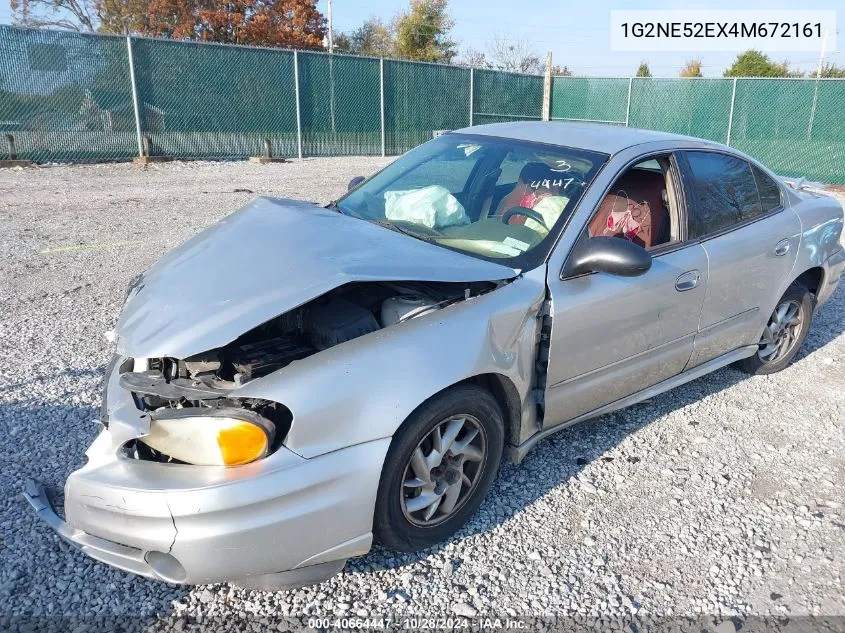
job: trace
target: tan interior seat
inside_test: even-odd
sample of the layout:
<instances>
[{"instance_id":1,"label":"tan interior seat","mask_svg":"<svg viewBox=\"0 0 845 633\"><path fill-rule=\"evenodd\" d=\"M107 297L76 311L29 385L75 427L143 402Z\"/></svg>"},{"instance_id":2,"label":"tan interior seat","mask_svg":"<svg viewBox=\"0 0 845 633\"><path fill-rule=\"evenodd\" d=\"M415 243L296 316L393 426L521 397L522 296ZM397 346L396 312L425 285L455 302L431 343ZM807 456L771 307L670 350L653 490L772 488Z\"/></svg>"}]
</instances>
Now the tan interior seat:
<instances>
[{"instance_id":1,"label":"tan interior seat","mask_svg":"<svg viewBox=\"0 0 845 633\"><path fill-rule=\"evenodd\" d=\"M589 226L590 236L606 235L626 237L632 241L648 248L670 241L670 222L668 206L664 202L666 183L664 174L640 169L631 169L620 177L601 203ZM619 221L626 210L630 213L623 223ZM616 223L609 218L615 213Z\"/></svg>"}]
</instances>

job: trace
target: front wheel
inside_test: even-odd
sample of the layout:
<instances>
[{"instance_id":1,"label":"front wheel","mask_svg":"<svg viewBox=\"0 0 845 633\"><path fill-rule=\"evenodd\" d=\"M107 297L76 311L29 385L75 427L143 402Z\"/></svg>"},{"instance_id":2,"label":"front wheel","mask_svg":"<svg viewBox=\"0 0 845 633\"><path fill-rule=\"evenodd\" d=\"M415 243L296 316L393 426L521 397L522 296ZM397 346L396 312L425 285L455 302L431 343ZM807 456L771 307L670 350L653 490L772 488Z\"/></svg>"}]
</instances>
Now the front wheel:
<instances>
[{"instance_id":1,"label":"front wheel","mask_svg":"<svg viewBox=\"0 0 845 633\"><path fill-rule=\"evenodd\" d=\"M806 338L812 320L813 306L812 295L806 287L796 281L787 290L778 303L769 320L758 345L757 354L738 362L737 367L751 375L771 374L782 370L790 364Z\"/></svg>"},{"instance_id":2,"label":"front wheel","mask_svg":"<svg viewBox=\"0 0 845 633\"><path fill-rule=\"evenodd\" d=\"M460 385L446 391L423 404L406 420L394 436L383 468L374 517L374 535L379 542L390 549L407 552L424 549L448 538L469 520L488 493L498 470L504 443L504 424L500 406L489 392L476 385Z\"/></svg>"}]
</instances>

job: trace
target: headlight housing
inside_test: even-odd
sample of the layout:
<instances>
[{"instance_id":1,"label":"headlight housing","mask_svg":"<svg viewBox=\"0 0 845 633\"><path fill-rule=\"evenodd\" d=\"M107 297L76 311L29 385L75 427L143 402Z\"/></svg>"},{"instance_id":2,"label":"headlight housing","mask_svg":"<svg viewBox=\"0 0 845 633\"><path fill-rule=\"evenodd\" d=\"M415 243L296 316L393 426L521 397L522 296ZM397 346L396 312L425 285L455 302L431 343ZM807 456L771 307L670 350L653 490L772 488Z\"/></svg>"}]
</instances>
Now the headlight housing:
<instances>
[{"instance_id":1,"label":"headlight housing","mask_svg":"<svg viewBox=\"0 0 845 633\"><path fill-rule=\"evenodd\" d=\"M273 424L259 415L243 409L231 408L212 409L182 409L155 413L152 417L149 434L137 440L157 451L177 460L195 465L224 466L235 466L249 463L267 456L272 448L276 430Z\"/></svg>"}]
</instances>

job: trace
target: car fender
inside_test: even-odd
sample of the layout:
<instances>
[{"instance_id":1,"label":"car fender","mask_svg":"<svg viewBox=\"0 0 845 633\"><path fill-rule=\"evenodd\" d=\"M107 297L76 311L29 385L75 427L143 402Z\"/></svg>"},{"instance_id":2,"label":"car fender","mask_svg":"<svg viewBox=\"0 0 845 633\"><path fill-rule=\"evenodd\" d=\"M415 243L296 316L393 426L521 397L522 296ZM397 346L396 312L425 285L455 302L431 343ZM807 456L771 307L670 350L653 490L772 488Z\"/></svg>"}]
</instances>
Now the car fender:
<instances>
[{"instance_id":1,"label":"car fender","mask_svg":"<svg viewBox=\"0 0 845 633\"><path fill-rule=\"evenodd\" d=\"M842 249L841 238L843 227L843 209L836 199L827 196L806 196L792 202L792 207L802 224L802 234L791 281L809 269L817 267L826 268L826 264L831 257ZM825 277L822 281L823 287L830 271L825 269Z\"/></svg>"},{"instance_id":2,"label":"car fender","mask_svg":"<svg viewBox=\"0 0 845 633\"><path fill-rule=\"evenodd\" d=\"M545 268L539 267L494 290L328 349L247 384L233 393L232 397L268 399L289 407L294 420L284 443L287 448L307 458L361 443L392 436L405 419L424 401L446 388L470 377L492 373L504 375L514 384L521 400L524 419L533 381L538 330L537 313L545 297Z\"/></svg>"}]
</instances>

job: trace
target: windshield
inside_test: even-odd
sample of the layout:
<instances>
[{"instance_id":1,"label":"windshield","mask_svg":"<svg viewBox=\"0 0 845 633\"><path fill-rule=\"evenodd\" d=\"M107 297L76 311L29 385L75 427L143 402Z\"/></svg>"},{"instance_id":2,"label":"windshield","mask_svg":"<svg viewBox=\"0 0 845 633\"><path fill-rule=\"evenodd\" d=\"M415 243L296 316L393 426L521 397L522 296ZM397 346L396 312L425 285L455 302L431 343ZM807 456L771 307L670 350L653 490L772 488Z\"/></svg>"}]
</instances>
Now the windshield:
<instances>
[{"instance_id":1,"label":"windshield","mask_svg":"<svg viewBox=\"0 0 845 633\"><path fill-rule=\"evenodd\" d=\"M535 267L544 261L558 234L572 213L584 190L607 159L607 155L590 151L476 135L445 134L410 151L336 203L341 212L393 228L438 245L524 270Z\"/></svg>"}]
</instances>

